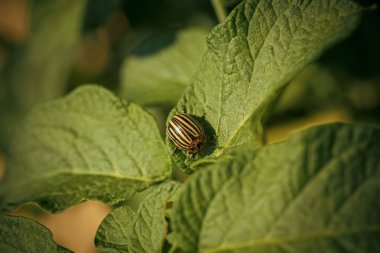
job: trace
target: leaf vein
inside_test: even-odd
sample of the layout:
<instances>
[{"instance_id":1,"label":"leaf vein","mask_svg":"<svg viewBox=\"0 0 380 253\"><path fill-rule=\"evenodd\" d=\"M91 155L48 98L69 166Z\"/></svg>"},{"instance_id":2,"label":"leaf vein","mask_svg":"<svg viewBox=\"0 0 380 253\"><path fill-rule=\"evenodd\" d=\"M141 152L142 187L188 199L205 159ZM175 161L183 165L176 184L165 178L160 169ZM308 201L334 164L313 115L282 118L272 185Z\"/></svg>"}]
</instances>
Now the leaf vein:
<instances>
[{"instance_id":1,"label":"leaf vein","mask_svg":"<svg viewBox=\"0 0 380 253\"><path fill-rule=\"evenodd\" d=\"M274 238L259 240L254 240L242 242L223 244L219 245L216 247L206 249L199 251L202 253L213 253L221 251L241 249L275 245L280 245L284 243L294 243L301 242L318 239L336 238L344 236L349 236L359 234L380 233L380 225L376 225L374 226L369 226L365 228L361 228L342 231L340 230L323 230L313 233L304 234L301 236L292 236L280 238Z\"/></svg>"}]
</instances>

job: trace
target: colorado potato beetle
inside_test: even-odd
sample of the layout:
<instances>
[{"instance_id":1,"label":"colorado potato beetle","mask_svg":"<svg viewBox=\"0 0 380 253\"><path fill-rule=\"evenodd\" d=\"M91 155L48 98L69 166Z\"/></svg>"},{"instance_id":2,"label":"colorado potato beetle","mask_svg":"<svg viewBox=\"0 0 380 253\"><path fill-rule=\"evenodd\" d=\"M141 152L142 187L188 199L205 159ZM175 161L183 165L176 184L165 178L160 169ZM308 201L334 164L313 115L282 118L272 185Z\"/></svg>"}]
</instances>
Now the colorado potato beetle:
<instances>
[{"instance_id":1,"label":"colorado potato beetle","mask_svg":"<svg viewBox=\"0 0 380 253\"><path fill-rule=\"evenodd\" d=\"M171 118L168 124L167 129L167 134L173 142L178 149L184 150L193 155L199 152L203 148L207 141L207 137L202 126L197 119L195 119L192 115L188 114L177 114Z\"/></svg>"}]
</instances>

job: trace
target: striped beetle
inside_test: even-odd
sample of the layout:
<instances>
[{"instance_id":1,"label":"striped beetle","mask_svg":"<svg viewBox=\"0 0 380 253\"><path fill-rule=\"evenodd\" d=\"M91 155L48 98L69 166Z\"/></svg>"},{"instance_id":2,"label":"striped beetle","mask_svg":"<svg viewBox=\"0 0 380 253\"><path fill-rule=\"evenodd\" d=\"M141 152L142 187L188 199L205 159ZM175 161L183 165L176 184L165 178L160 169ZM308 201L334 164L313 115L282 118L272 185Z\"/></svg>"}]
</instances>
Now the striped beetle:
<instances>
[{"instance_id":1,"label":"striped beetle","mask_svg":"<svg viewBox=\"0 0 380 253\"><path fill-rule=\"evenodd\" d=\"M200 151L204 146L208 140L203 128L199 121L189 114L177 114L171 118L168 124L167 129L167 134L177 148L187 151L190 154L194 155Z\"/></svg>"}]
</instances>

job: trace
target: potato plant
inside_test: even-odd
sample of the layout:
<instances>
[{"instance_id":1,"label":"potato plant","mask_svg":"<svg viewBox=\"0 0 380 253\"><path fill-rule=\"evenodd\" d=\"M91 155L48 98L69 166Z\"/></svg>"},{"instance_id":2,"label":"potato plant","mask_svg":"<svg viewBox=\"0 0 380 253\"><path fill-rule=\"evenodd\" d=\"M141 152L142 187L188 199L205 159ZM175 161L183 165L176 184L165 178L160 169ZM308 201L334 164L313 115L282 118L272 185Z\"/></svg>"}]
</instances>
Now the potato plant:
<instances>
[{"instance_id":1,"label":"potato plant","mask_svg":"<svg viewBox=\"0 0 380 253\"><path fill-rule=\"evenodd\" d=\"M375 9L350 0L267 1L261 0L227 1L212 1L220 22L212 28L196 26L176 31L176 39L164 50L149 54L155 44L154 38L145 40L120 64L120 82L111 90L100 83L79 85L66 94L67 79L72 61L69 54L78 38L85 8L93 3L83 1L40 1L33 2L33 28L35 32L31 41L15 52L15 60L2 77L9 95L2 110L2 141L8 155L5 174L0 184L0 252L72 252L54 242L47 228L28 218L9 216L9 212L25 204L33 203L52 213L61 212L86 200L95 200L114 207L98 228L94 242L100 252L201 252L205 253L228 252L308 252L380 252L380 131L378 123L373 124L356 122L323 124L297 131L283 141L266 143L266 122L298 73L314 62L330 48L350 35L358 25L362 16L370 15ZM202 149L193 156L177 147L160 129L156 118L145 109L150 105L171 109L164 117L167 123L174 115L186 112L198 119L204 129L207 141ZM149 189L136 211L128 205L128 200L137 193ZM179 180L172 172L179 170L188 175L185 180ZM57 36L42 47L46 33L53 33ZM325 97L321 102L335 97Z\"/></svg>"}]
</instances>

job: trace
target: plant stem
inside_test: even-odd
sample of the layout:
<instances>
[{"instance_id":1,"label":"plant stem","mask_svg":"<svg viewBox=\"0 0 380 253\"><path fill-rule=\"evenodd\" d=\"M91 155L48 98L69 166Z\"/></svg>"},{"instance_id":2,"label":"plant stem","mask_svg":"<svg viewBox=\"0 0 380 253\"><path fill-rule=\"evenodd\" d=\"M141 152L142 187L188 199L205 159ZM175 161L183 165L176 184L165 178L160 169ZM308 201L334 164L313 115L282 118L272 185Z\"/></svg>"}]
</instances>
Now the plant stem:
<instances>
[{"instance_id":1,"label":"plant stem","mask_svg":"<svg viewBox=\"0 0 380 253\"><path fill-rule=\"evenodd\" d=\"M178 248L175 246L171 247L171 248L168 253L173 253L177 252Z\"/></svg>"},{"instance_id":2,"label":"plant stem","mask_svg":"<svg viewBox=\"0 0 380 253\"><path fill-rule=\"evenodd\" d=\"M221 1L222 0L211 0L214 10L219 21L219 22L223 22L227 16L226 10L225 9Z\"/></svg>"},{"instance_id":3,"label":"plant stem","mask_svg":"<svg viewBox=\"0 0 380 253\"><path fill-rule=\"evenodd\" d=\"M267 135L265 125L264 127L263 123L261 119L257 127L258 134L261 138L260 137L261 146L263 146L267 144Z\"/></svg>"}]
</instances>

